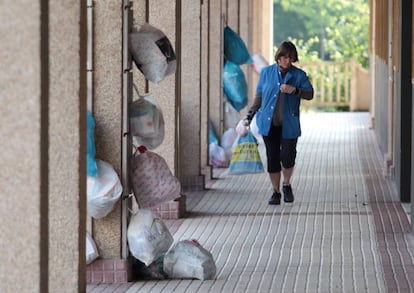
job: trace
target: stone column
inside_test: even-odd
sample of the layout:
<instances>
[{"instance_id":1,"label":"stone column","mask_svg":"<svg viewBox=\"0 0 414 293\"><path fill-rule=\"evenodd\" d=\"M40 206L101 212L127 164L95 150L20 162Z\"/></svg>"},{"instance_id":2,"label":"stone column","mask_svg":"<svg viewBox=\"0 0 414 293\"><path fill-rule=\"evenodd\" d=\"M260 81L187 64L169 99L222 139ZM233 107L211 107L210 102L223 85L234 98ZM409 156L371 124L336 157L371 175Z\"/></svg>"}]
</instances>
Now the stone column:
<instances>
[{"instance_id":1,"label":"stone column","mask_svg":"<svg viewBox=\"0 0 414 293\"><path fill-rule=\"evenodd\" d=\"M49 159L48 189L49 197L48 205L49 241L49 267L48 271L49 287L49 292L57 292L77 288L78 283L81 292L86 278L85 268L86 264L85 257L86 197L86 53L86 4L73 0L61 2L49 2L49 85L48 118L49 132L48 137Z\"/></svg>"},{"instance_id":2,"label":"stone column","mask_svg":"<svg viewBox=\"0 0 414 293\"><path fill-rule=\"evenodd\" d=\"M177 129L178 121L177 107L179 94L179 88L177 85L177 74L168 76L158 84L148 82L148 89L156 99L160 106L163 112L165 124L165 137L163 143L154 151L161 155L167 162L174 175L177 175L178 170L177 166L178 150L178 133ZM148 1L147 7L148 21L149 23L162 31L166 35L173 46L179 58L179 54L176 40L177 34L176 1L163 0L157 1ZM177 59L177 72L179 69L179 59Z\"/></svg>"},{"instance_id":3,"label":"stone column","mask_svg":"<svg viewBox=\"0 0 414 293\"><path fill-rule=\"evenodd\" d=\"M212 176L212 170L210 166L208 166L209 162L209 140L208 136L209 106L209 92L210 94L209 80L210 76L209 71L209 0L202 2L201 9L201 53L201 69L200 73L201 83L201 112L200 121L201 125L200 132L200 163L203 169L202 171L208 181Z\"/></svg>"},{"instance_id":4,"label":"stone column","mask_svg":"<svg viewBox=\"0 0 414 293\"><path fill-rule=\"evenodd\" d=\"M182 57L181 62L179 78L179 82L181 90L179 105L180 109L179 134L179 153L180 181L184 190L202 190L204 187L204 177L201 173L200 156L201 158L200 145L201 139L200 135L201 95L201 82L200 78L201 56L201 37L200 32L201 26L200 22L201 12L200 2L189 0L181 0L181 29L179 49Z\"/></svg>"},{"instance_id":5,"label":"stone column","mask_svg":"<svg viewBox=\"0 0 414 293\"><path fill-rule=\"evenodd\" d=\"M209 114L209 118L213 123L214 129L217 136L220 136L223 131L223 84L222 80L223 64L223 24L224 18L221 1L209 1L210 8L209 43Z\"/></svg>"},{"instance_id":6,"label":"stone column","mask_svg":"<svg viewBox=\"0 0 414 293\"><path fill-rule=\"evenodd\" d=\"M86 148L86 63L84 42L85 30L85 4L72 0L57 4L45 1L0 4L0 16L3 22L0 28L2 39L0 50L2 65L0 72L0 93L2 104L0 108L0 144L1 148L0 159L2 170L0 177L3 199L0 204L1 229L0 248L1 275L0 292L40 292L85 291L85 228L86 160L85 154Z\"/></svg>"},{"instance_id":7,"label":"stone column","mask_svg":"<svg viewBox=\"0 0 414 293\"><path fill-rule=\"evenodd\" d=\"M95 135L95 140L97 152L96 158L109 163L113 166L119 175L121 174L121 146L122 124L122 36L122 3L110 1L96 1L94 4L94 70L94 117L96 122ZM93 221L93 235L97 245L101 253L101 257L105 259L117 259L121 258L121 228L121 213L120 202L118 202L115 207L114 211L104 218Z\"/></svg>"}]
</instances>

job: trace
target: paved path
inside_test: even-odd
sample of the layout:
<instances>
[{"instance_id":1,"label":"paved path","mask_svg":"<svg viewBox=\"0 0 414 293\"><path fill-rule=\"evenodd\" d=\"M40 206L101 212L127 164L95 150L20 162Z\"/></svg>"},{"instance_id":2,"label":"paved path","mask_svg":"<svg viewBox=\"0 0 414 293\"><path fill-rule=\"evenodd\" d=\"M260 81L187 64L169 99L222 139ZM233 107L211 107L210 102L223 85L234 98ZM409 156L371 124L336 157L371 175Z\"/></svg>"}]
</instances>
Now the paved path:
<instances>
[{"instance_id":1,"label":"paved path","mask_svg":"<svg viewBox=\"0 0 414 293\"><path fill-rule=\"evenodd\" d=\"M375 134L369 127L369 113L310 113L301 115L303 135L299 140L297 162L292 184L296 199L292 205L283 203L279 206L270 206L266 203L271 194L270 183L266 173L251 175L230 175L223 171L209 190L187 194L189 214L186 218L174 221L167 221L175 240L196 239L214 256L217 267L217 279L204 281L186 280L144 281L122 284L88 284L88 292L298 292L414 292L414 243L408 218L396 195L394 184L382 175L382 156L375 141Z\"/></svg>"}]
</instances>

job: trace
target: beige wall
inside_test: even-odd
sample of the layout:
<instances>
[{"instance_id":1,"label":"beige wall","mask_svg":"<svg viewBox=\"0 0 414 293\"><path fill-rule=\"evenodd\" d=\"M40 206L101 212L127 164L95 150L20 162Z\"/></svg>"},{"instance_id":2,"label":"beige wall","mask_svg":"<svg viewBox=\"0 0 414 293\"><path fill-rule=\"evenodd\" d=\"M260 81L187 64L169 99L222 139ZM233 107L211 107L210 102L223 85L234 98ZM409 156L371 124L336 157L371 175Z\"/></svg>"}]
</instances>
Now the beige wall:
<instances>
[{"instance_id":1,"label":"beige wall","mask_svg":"<svg viewBox=\"0 0 414 293\"><path fill-rule=\"evenodd\" d=\"M0 124L1 146L0 161L2 168L0 179L3 199L0 204L1 226L0 255L0 292L56 292L85 291L85 241L84 237L85 221L85 163L85 131L86 127L85 68L80 69L80 64L85 64L84 48L79 45L84 36L85 15L79 16L81 10L79 1L68 0L58 5L44 1L0 4L1 34L0 56L2 63L0 74L0 94L2 105L0 109Z\"/></svg>"}]
</instances>

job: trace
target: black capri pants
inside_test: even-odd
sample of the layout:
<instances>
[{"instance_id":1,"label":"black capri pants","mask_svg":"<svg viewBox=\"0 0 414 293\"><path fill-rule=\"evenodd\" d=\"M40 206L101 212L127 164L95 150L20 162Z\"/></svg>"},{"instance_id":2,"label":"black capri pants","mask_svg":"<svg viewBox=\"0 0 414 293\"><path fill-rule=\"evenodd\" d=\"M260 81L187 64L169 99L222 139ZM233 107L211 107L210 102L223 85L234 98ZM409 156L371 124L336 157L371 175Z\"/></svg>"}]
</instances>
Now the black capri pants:
<instances>
[{"instance_id":1,"label":"black capri pants","mask_svg":"<svg viewBox=\"0 0 414 293\"><path fill-rule=\"evenodd\" d=\"M269 132L268 136L263 136L264 143L265 143L267 159L267 172L272 173L280 172L282 166L286 169L294 167L297 151L296 153L297 138L293 139L282 139L282 126L276 126L272 125Z\"/></svg>"}]
</instances>

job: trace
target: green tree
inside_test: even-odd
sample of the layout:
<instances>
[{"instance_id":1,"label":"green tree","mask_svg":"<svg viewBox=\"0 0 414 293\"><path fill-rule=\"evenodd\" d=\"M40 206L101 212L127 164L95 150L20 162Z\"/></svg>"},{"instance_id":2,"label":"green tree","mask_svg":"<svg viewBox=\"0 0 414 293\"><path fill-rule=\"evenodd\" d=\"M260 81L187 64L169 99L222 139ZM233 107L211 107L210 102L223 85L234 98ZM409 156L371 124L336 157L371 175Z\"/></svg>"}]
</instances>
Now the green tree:
<instances>
[{"instance_id":1,"label":"green tree","mask_svg":"<svg viewBox=\"0 0 414 293\"><path fill-rule=\"evenodd\" d=\"M369 16L369 7L368 0L278 0L274 0L274 27L275 35L298 40L303 40L302 46L314 57L315 50L321 60L348 60L356 57L358 61L364 67L368 67L368 38ZM275 36L275 45L277 46L280 39Z\"/></svg>"}]
</instances>

